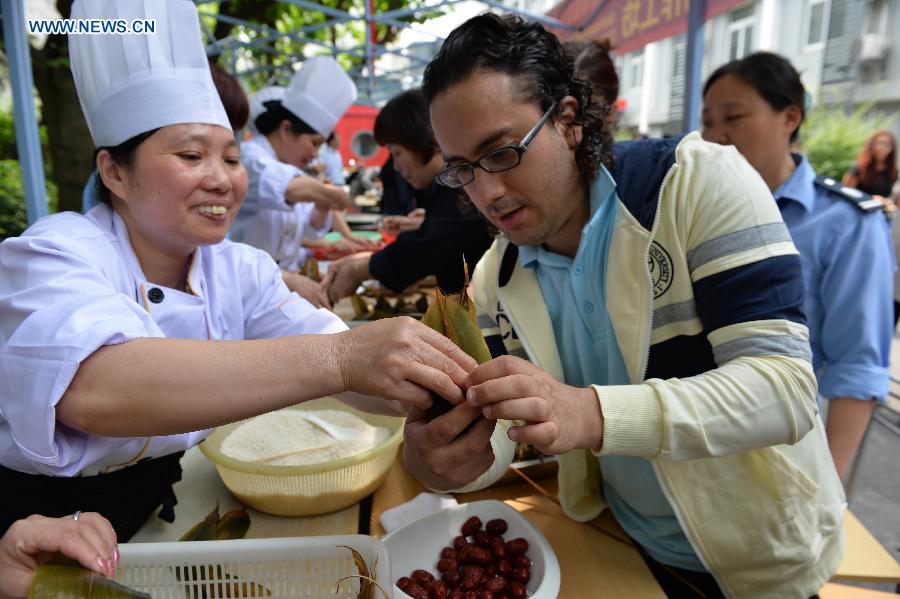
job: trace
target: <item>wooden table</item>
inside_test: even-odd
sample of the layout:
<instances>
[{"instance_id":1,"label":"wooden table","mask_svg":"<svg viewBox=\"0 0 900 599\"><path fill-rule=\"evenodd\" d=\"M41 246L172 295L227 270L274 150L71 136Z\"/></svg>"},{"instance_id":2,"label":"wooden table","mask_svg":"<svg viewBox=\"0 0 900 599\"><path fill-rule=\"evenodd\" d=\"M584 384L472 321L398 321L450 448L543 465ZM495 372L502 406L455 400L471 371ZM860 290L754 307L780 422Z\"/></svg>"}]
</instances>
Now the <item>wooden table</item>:
<instances>
[{"instance_id":1,"label":"wooden table","mask_svg":"<svg viewBox=\"0 0 900 599\"><path fill-rule=\"evenodd\" d=\"M558 504L524 482L520 482L455 496L460 503L486 499L500 499L519 511L543 533L556 552L560 565L562 583L560 597L594 596L597 589L602 589L604 597L662 598L664 595L635 549L619 540L627 538L608 510L591 523L578 523L565 516ZM241 505L226 489L214 467L197 448L192 448L182 459L183 479L173 487L178 498L175 523L170 524L152 516L130 542L156 542L175 541L210 512L218 502L220 514ZM851 512L847 512L845 520L846 552L834 580L886 583L900 583L900 566ZM333 513L307 517L280 517L250 510L251 525L246 538L356 534L360 532L361 508L358 504ZM372 535L381 536L384 532L378 517L386 510L410 500L427 489L410 476L398 459L371 500L371 515L368 526ZM556 491L555 476L538 481L552 496ZM845 589L839 587L826 589L832 598Z\"/></svg>"},{"instance_id":2,"label":"wooden table","mask_svg":"<svg viewBox=\"0 0 900 599\"><path fill-rule=\"evenodd\" d=\"M845 514L844 528L846 541L844 557L833 580L840 580L879 583L900 583L900 566L890 553L886 550L853 514L848 510Z\"/></svg>"},{"instance_id":3,"label":"wooden table","mask_svg":"<svg viewBox=\"0 0 900 599\"><path fill-rule=\"evenodd\" d=\"M636 550L632 547L618 540L627 538L608 510L592 523L578 523L568 518L557 503L538 493L529 484L519 483L455 496L460 503L485 499L502 500L521 513L542 532L556 553L560 565L561 579L560 597L588 597L601 596L611 599L618 597L639 598L665 598L664 594ZM374 494L370 527L372 534L378 536L384 532L379 519L381 513L390 508L410 500L427 489L410 476L398 458L384 483ZM556 486L555 478L540 480L549 492L555 494Z\"/></svg>"}]
</instances>

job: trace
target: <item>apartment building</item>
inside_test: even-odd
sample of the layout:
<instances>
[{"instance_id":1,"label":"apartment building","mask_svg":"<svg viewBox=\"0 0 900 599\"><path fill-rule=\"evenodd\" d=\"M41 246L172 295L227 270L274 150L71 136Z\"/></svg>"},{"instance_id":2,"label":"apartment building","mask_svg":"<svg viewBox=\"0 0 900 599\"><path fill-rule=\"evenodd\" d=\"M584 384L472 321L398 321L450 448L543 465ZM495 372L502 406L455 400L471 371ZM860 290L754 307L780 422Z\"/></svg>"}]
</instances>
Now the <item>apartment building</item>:
<instances>
[{"instance_id":1,"label":"apartment building","mask_svg":"<svg viewBox=\"0 0 900 599\"><path fill-rule=\"evenodd\" d=\"M707 20L704 30L703 79L723 63L760 50L776 52L788 58L798 70L813 102L838 103L849 107L871 103L875 109L887 113L900 113L900 0L758 0L734 2L707 0L712 8L730 5ZM686 38L683 25L680 32L629 49L630 39L620 37L622 52L616 57L625 109L620 125L653 136L678 133L682 130ZM621 27L623 6L640 4L639 19L653 19L652 11L663 5L673 5L686 16L687 0L646 0L642 2L613 2L606 3L620 12L608 20L620 24L608 30L614 33L629 32ZM891 128L900 136L899 118Z\"/></svg>"}]
</instances>

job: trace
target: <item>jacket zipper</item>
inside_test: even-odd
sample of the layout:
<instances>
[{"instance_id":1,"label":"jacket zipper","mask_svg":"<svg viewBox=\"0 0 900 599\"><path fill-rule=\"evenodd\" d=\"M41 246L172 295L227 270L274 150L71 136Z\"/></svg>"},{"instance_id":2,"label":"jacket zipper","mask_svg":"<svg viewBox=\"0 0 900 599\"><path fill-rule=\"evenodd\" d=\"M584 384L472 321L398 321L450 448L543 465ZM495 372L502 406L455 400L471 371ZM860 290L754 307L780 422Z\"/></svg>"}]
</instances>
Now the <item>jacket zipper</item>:
<instances>
[{"instance_id":1,"label":"jacket zipper","mask_svg":"<svg viewBox=\"0 0 900 599\"><path fill-rule=\"evenodd\" d=\"M670 505L681 528L701 563L723 589L727 588L710 568L708 562L697 548L697 543L692 540L693 535L687 526L677 506L667 487L668 483L662 474L657 461L651 460L650 462L660 484L660 488ZM653 317L653 286L652 275L648 267L646 271L650 292L648 326L645 345L646 351L643 362L640 377L638 384L644 382L649 364L649 352L652 339ZM659 213L664 188L677 167L677 162L667 172L660 187L657 201L656 216L650 234L650 241L647 245L645 255L645 266L649 261L649 252L659 226Z\"/></svg>"},{"instance_id":2,"label":"jacket zipper","mask_svg":"<svg viewBox=\"0 0 900 599\"><path fill-rule=\"evenodd\" d=\"M653 295L653 285L652 274L646 266L649 261L649 252L658 229L660 217L660 208L664 189L677 167L677 164L673 164L666 174L660 186L657 199L657 203L654 222L651 229L649 242L646 247L644 255L644 262L646 274L650 292L648 306L649 312L647 320L648 324L644 347L646 348L639 377L638 384L644 381L649 364L649 352L652 336L654 306Z\"/></svg>"}]
</instances>

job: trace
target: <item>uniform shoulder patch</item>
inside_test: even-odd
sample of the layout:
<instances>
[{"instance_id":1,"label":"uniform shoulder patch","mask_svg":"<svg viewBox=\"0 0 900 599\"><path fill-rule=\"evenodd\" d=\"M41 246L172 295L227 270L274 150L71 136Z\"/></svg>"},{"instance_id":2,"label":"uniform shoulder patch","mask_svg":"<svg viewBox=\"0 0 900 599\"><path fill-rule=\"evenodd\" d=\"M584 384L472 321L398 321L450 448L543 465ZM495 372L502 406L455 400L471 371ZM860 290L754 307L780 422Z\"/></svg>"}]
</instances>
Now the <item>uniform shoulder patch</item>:
<instances>
[{"instance_id":1,"label":"uniform shoulder patch","mask_svg":"<svg viewBox=\"0 0 900 599\"><path fill-rule=\"evenodd\" d=\"M831 177L820 175L815 180L815 184L831 191L852 203L861 210L865 212L874 212L881 211L883 207L882 203L875 199L870 195L857 189L844 185L839 181Z\"/></svg>"}]
</instances>

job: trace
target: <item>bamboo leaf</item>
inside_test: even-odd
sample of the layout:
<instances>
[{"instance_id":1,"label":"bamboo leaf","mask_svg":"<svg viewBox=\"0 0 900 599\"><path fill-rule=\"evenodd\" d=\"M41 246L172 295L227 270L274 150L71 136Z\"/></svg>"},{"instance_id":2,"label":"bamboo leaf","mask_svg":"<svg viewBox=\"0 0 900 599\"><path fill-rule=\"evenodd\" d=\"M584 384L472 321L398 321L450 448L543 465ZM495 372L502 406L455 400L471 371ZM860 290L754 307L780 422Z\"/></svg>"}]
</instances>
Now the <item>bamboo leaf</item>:
<instances>
[{"instance_id":1,"label":"bamboo leaf","mask_svg":"<svg viewBox=\"0 0 900 599\"><path fill-rule=\"evenodd\" d=\"M216 531L219 520L219 507L217 502L215 508L200 522L196 524L181 537L178 541L190 541L213 540L216 536Z\"/></svg>"},{"instance_id":2,"label":"bamboo leaf","mask_svg":"<svg viewBox=\"0 0 900 599\"><path fill-rule=\"evenodd\" d=\"M131 589L84 568L76 563L57 563L49 562L39 566L36 571L28 595L29 599L44 599L49 598L62 599L149 599L151 595Z\"/></svg>"},{"instance_id":3,"label":"bamboo leaf","mask_svg":"<svg viewBox=\"0 0 900 599\"><path fill-rule=\"evenodd\" d=\"M219 520L215 530L215 540L223 540L240 539L244 538L251 524L249 515L245 507L238 510L232 510L228 512Z\"/></svg>"}]
</instances>

